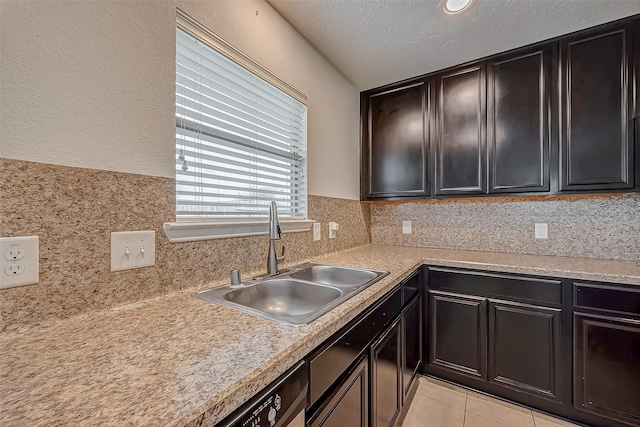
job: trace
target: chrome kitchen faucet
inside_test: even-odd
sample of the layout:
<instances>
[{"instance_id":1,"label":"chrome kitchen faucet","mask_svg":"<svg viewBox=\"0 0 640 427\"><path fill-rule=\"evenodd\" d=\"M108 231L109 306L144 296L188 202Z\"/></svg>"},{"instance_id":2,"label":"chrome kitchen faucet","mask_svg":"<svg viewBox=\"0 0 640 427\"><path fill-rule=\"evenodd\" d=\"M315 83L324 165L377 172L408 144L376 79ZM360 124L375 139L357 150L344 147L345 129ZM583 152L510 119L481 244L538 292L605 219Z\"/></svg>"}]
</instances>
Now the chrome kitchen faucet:
<instances>
[{"instance_id":1,"label":"chrome kitchen faucet","mask_svg":"<svg viewBox=\"0 0 640 427\"><path fill-rule=\"evenodd\" d=\"M277 264L282 263L285 257L285 249L283 245L281 256L277 256L275 250L275 240L281 240L281 230L278 219L277 206L275 201L272 201L270 206L269 217L269 228L268 232L269 238L269 245L267 267L267 277L276 275L278 272Z\"/></svg>"}]
</instances>

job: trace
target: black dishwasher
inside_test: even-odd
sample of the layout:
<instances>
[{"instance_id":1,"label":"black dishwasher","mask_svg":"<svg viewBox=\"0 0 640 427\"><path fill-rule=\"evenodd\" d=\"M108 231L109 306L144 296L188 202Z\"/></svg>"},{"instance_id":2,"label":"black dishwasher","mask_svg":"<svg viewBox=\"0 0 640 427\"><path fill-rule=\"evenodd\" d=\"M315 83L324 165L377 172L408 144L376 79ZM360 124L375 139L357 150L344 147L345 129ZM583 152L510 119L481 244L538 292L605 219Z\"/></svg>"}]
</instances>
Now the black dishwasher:
<instances>
[{"instance_id":1,"label":"black dishwasher","mask_svg":"<svg viewBox=\"0 0 640 427\"><path fill-rule=\"evenodd\" d=\"M234 412L219 423L215 427L304 427L305 422L304 415L308 385L308 369L305 362L301 361L294 366Z\"/></svg>"}]
</instances>

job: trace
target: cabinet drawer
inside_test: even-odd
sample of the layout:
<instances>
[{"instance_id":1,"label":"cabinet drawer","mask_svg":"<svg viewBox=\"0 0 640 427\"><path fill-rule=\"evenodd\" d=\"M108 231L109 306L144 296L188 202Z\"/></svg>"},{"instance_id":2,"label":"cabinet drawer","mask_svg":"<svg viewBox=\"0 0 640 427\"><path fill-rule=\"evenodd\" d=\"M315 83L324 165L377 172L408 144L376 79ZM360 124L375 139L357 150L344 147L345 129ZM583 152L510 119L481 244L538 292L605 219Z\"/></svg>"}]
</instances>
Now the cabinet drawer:
<instances>
[{"instance_id":1,"label":"cabinet drawer","mask_svg":"<svg viewBox=\"0 0 640 427\"><path fill-rule=\"evenodd\" d=\"M574 306L577 308L586 308L635 315L640 315L640 287L635 289L612 285L590 284L574 282Z\"/></svg>"},{"instance_id":2,"label":"cabinet drawer","mask_svg":"<svg viewBox=\"0 0 640 427\"><path fill-rule=\"evenodd\" d=\"M531 277L483 272L429 267L429 287L433 289L457 292L468 294L527 302L559 308L561 304L561 281L554 279L544 279Z\"/></svg>"},{"instance_id":3,"label":"cabinet drawer","mask_svg":"<svg viewBox=\"0 0 640 427\"><path fill-rule=\"evenodd\" d=\"M401 288L397 287L385 299L369 312L359 321L346 331L340 332L329 340L330 344L322 348L319 352L315 352L309 358L310 379L309 406L313 405L347 369L368 346L383 328L401 313L402 297Z\"/></svg>"}]
</instances>

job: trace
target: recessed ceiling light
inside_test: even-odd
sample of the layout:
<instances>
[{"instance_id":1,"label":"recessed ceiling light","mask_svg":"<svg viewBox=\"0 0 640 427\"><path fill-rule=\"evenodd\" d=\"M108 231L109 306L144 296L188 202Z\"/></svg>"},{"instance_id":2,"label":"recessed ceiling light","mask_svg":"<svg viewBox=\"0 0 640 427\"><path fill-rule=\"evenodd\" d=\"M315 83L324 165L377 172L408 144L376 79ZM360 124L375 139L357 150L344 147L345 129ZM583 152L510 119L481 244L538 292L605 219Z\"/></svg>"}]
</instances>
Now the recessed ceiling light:
<instances>
[{"instance_id":1,"label":"recessed ceiling light","mask_svg":"<svg viewBox=\"0 0 640 427\"><path fill-rule=\"evenodd\" d=\"M453 14L461 12L470 6L473 0L443 0L443 11L448 14Z\"/></svg>"}]
</instances>

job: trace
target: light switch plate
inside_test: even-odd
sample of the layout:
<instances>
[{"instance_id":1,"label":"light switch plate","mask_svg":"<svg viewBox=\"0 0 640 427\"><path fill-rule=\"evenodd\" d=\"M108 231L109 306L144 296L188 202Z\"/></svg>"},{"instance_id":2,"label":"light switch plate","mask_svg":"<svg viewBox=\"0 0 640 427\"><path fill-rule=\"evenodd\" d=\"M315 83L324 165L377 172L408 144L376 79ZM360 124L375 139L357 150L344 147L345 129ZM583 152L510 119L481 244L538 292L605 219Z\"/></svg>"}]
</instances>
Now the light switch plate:
<instances>
[{"instance_id":1,"label":"light switch plate","mask_svg":"<svg viewBox=\"0 0 640 427\"><path fill-rule=\"evenodd\" d=\"M117 232L111 232L111 271L116 271L132 269L155 265L155 231L149 231Z\"/></svg>"},{"instance_id":2,"label":"light switch plate","mask_svg":"<svg viewBox=\"0 0 640 427\"><path fill-rule=\"evenodd\" d=\"M402 221L402 233L405 234L412 234L412 222L410 221Z\"/></svg>"},{"instance_id":3,"label":"light switch plate","mask_svg":"<svg viewBox=\"0 0 640 427\"><path fill-rule=\"evenodd\" d=\"M39 236L22 236L20 237L6 237L0 238L0 288L7 288L25 285L35 284L39 282Z\"/></svg>"},{"instance_id":4,"label":"light switch plate","mask_svg":"<svg viewBox=\"0 0 640 427\"><path fill-rule=\"evenodd\" d=\"M548 224L546 223L535 223L535 238L538 239L548 239Z\"/></svg>"},{"instance_id":5,"label":"light switch plate","mask_svg":"<svg viewBox=\"0 0 640 427\"><path fill-rule=\"evenodd\" d=\"M329 228L328 235L329 239L335 239L337 235L337 231L339 230L339 224L334 222L329 222Z\"/></svg>"},{"instance_id":6,"label":"light switch plate","mask_svg":"<svg viewBox=\"0 0 640 427\"><path fill-rule=\"evenodd\" d=\"M318 241L321 240L321 223L317 222L313 224L313 239L314 241Z\"/></svg>"}]
</instances>

